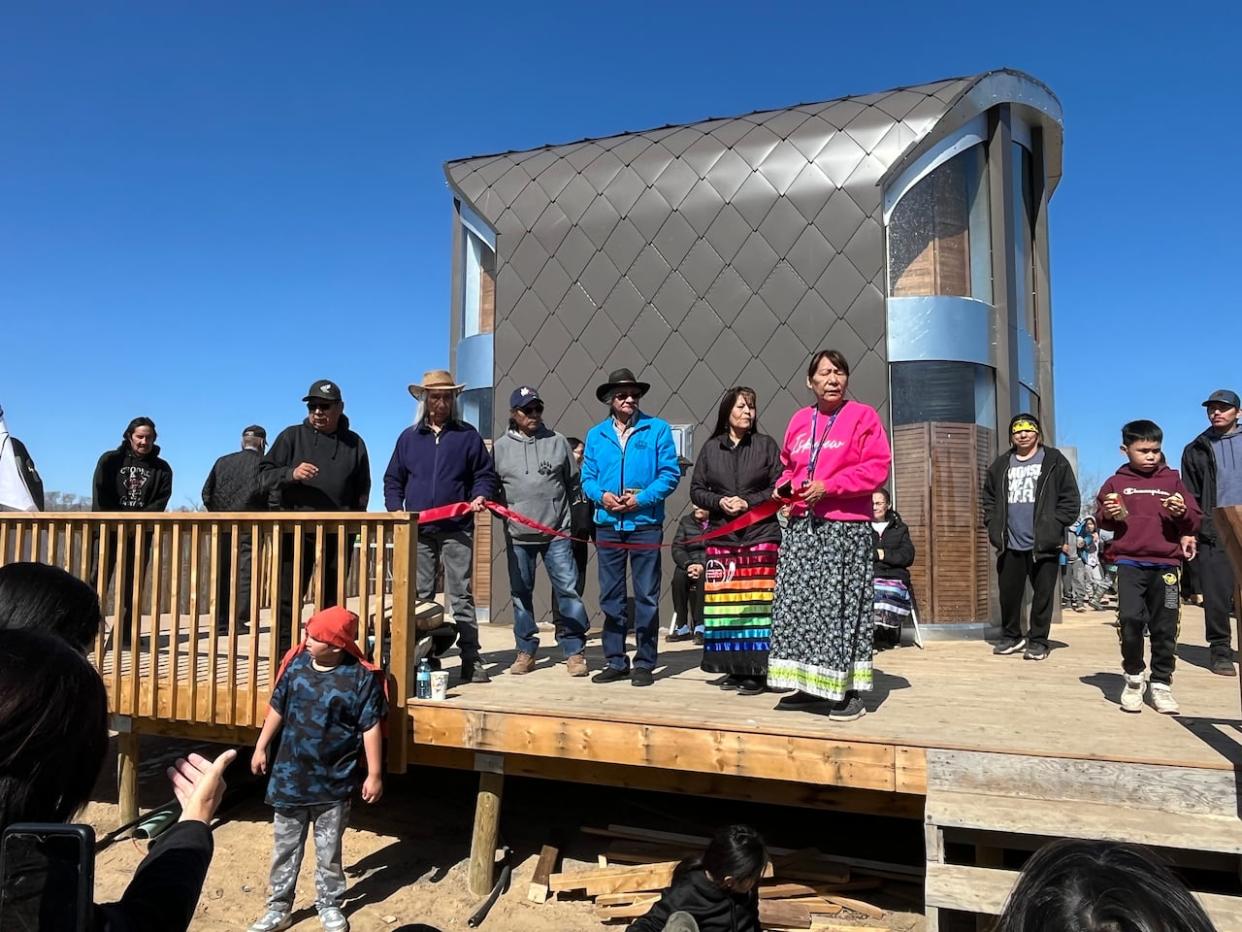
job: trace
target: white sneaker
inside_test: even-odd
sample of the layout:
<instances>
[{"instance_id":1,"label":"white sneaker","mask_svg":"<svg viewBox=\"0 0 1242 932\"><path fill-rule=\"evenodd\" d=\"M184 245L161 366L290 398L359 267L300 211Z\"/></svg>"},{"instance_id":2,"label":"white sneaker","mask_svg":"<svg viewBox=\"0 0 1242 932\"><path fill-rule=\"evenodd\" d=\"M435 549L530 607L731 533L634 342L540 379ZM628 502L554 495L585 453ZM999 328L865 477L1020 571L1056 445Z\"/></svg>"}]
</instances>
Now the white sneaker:
<instances>
[{"instance_id":1,"label":"white sneaker","mask_svg":"<svg viewBox=\"0 0 1242 932\"><path fill-rule=\"evenodd\" d=\"M1133 713L1141 712L1143 705L1143 700L1146 683L1143 674L1131 675L1124 675L1125 685L1120 700L1122 710Z\"/></svg>"},{"instance_id":2,"label":"white sneaker","mask_svg":"<svg viewBox=\"0 0 1242 932\"><path fill-rule=\"evenodd\" d=\"M270 908L263 916L249 927L248 932L280 932L291 927L292 923L292 916L288 913L284 913Z\"/></svg>"},{"instance_id":3,"label":"white sneaker","mask_svg":"<svg viewBox=\"0 0 1242 932\"><path fill-rule=\"evenodd\" d=\"M1149 697L1153 706L1158 713L1169 715L1175 715L1180 713L1180 708L1172 693L1170 685L1161 683L1150 683L1149 688Z\"/></svg>"}]
</instances>

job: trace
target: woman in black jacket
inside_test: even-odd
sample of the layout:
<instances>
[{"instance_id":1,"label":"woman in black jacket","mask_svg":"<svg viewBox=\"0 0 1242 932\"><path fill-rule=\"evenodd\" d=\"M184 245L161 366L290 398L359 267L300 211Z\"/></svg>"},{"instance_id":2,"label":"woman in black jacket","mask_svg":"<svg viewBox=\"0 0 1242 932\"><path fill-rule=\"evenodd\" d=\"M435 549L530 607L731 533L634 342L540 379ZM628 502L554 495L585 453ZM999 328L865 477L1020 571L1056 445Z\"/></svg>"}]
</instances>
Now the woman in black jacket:
<instances>
[{"instance_id":1,"label":"woman in black jacket","mask_svg":"<svg viewBox=\"0 0 1242 932\"><path fill-rule=\"evenodd\" d=\"M743 825L734 825L717 831L702 857L681 862L675 870L672 884L645 915L630 925L627 932L663 932L695 929L699 932L760 932L758 886L768 862L768 854L762 837L753 829Z\"/></svg>"},{"instance_id":2,"label":"woman in black jacket","mask_svg":"<svg viewBox=\"0 0 1242 932\"><path fill-rule=\"evenodd\" d=\"M873 529L875 599L874 612L876 649L883 649L896 646L900 643L902 625L913 609L913 592L908 568L915 560L915 551L908 527L891 505L891 497L887 489L882 488L873 493Z\"/></svg>"},{"instance_id":3,"label":"woman in black jacket","mask_svg":"<svg viewBox=\"0 0 1242 932\"><path fill-rule=\"evenodd\" d=\"M727 674L716 684L748 696L765 692L771 629L771 609L781 531L775 516L731 534L708 541L704 577L704 608L705 634L702 670ZM782 469L779 446L774 439L758 430L756 392L749 387L732 387L722 397L715 430L700 452L693 473L690 496L695 505L709 510L711 528L719 527L772 497L776 480Z\"/></svg>"},{"instance_id":4,"label":"woman in black jacket","mask_svg":"<svg viewBox=\"0 0 1242 932\"><path fill-rule=\"evenodd\" d=\"M173 470L160 456L155 423L149 417L136 417L127 426L120 446L103 454L98 461L93 480L93 510L97 512L162 512L166 510L172 495ZM109 545L111 555L105 568L106 577L101 599L106 596L107 587L111 585L118 552L122 543L124 548L123 576L117 587L116 600L121 609L121 644L126 647L131 643L133 632L133 585L136 555L132 532L118 527ZM141 560L144 569L150 557L151 539L149 534L144 536ZM92 570L92 580L98 577Z\"/></svg>"}]
</instances>

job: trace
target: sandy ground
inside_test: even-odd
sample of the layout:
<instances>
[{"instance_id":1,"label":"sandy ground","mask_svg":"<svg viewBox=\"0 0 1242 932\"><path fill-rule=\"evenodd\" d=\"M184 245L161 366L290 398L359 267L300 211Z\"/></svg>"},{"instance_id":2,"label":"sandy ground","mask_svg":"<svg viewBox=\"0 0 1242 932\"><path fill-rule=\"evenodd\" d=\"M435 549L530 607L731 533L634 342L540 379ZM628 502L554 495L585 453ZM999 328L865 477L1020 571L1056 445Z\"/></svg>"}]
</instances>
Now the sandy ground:
<instances>
[{"instance_id":1,"label":"sandy ground","mask_svg":"<svg viewBox=\"0 0 1242 932\"><path fill-rule=\"evenodd\" d=\"M344 845L344 862L350 885L345 910L356 932L440 932L467 928L467 919L481 902L467 890L466 873L476 782L473 774L422 768L386 781L384 798L372 807L356 801ZM604 788L509 778L506 784L502 825L504 840L513 848L513 886L498 901L480 928L504 932L595 932L624 925L607 926L594 917L588 900L529 903L526 894L540 846L556 831L564 832L566 866L592 866L606 841L579 833L578 826L617 822L701 833L708 826L743 820L762 828L771 843L794 847L817 843L830 847L826 839L858 839L857 817L783 809ZM243 930L263 912L271 844L270 810L263 804L261 787L242 772L232 776L221 823L214 829L215 851L192 930ZM101 852L96 863L96 901L117 900L146 851L146 843L126 839ZM196 745L153 738L143 738L140 801L144 810L161 804L171 797L163 770L172 759ZM869 835L881 836L885 854L914 864L921 855L920 826L883 819L866 820ZM101 836L118 823L114 762L110 760L83 817ZM299 882L294 929L310 931L320 928L313 907L313 861L308 850ZM906 932L923 929L922 917L906 912L890 914L879 927ZM918 910L917 904L893 900L893 909ZM211 756L219 746L201 748Z\"/></svg>"}]
</instances>

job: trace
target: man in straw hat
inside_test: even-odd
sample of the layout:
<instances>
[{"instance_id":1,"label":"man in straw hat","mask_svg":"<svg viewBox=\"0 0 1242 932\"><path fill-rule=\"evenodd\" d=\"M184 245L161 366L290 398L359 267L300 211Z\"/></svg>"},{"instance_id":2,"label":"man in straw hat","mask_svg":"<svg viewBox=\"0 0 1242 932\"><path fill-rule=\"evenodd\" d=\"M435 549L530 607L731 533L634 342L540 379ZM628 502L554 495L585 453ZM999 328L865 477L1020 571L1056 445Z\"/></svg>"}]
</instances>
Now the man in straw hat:
<instances>
[{"instance_id":1,"label":"man in straw hat","mask_svg":"<svg viewBox=\"0 0 1242 932\"><path fill-rule=\"evenodd\" d=\"M390 511L420 511L468 500L475 514L485 509L484 501L497 495L498 483L493 461L478 431L457 417L456 398L466 386L456 383L448 370L431 370L425 373L422 382L409 385L409 393L420 402L415 423L401 432L384 477L385 508ZM477 619L472 591L474 514L419 526L417 595L424 600L434 599L437 567L443 565L446 595L458 631L462 683L485 683L490 680L480 657ZM437 654L451 645L437 644Z\"/></svg>"},{"instance_id":2,"label":"man in straw hat","mask_svg":"<svg viewBox=\"0 0 1242 932\"><path fill-rule=\"evenodd\" d=\"M630 369L618 369L595 390L598 400L608 406L609 416L588 432L581 474L581 489L596 505L594 518L597 529L600 605L605 616L603 638L607 666L592 681L605 684L627 678L636 686L650 686L657 657L661 579L661 551L665 500L675 489L682 475L670 426L666 421L640 412L639 402L651 385L636 380ZM626 567L628 561L633 584L636 651L632 673L625 646L627 623ZM619 543L643 545L635 549L606 546Z\"/></svg>"}]
</instances>

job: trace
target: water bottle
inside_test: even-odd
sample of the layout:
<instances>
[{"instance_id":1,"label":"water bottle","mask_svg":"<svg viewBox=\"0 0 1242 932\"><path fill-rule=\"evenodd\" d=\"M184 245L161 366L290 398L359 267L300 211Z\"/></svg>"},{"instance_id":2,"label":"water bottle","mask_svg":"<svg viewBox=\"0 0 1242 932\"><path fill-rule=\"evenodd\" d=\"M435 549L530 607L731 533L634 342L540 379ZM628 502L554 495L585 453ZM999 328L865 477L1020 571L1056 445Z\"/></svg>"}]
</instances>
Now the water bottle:
<instances>
[{"instance_id":1,"label":"water bottle","mask_svg":"<svg viewBox=\"0 0 1242 932\"><path fill-rule=\"evenodd\" d=\"M416 676L416 697L420 699L429 699L431 696L431 668L428 658L423 658L419 663Z\"/></svg>"}]
</instances>

